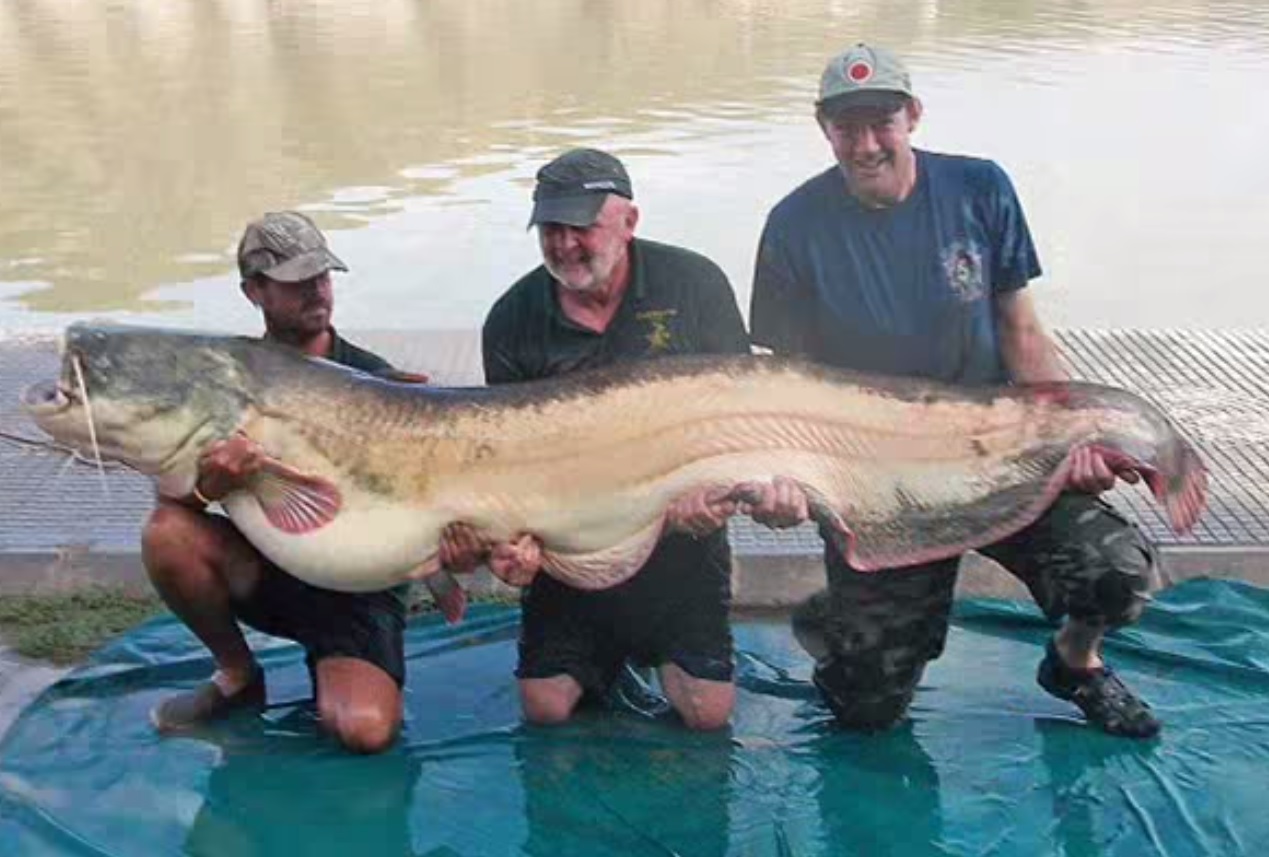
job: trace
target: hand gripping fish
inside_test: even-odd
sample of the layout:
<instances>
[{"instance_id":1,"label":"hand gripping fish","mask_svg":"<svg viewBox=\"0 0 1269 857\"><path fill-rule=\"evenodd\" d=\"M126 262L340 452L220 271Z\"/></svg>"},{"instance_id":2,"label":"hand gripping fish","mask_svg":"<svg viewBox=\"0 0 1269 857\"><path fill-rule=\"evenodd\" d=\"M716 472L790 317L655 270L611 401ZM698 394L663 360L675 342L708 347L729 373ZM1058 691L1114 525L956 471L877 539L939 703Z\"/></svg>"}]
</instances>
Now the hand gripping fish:
<instances>
[{"instance_id":1,"label":"hand gripping fish","mask_svg":"<svg viewBox=\"0 0 1269 857\"><path fill-rule=\"evenodd\" d=\"M436 388L380 379L252 339L124 326L75 324L65 334L62 377L27 389L23 405L34 421L57 441L86 450L94 441L102 455L157 478L160 491L177 497L191 491L198 455L208 444L240 432L260 443L272 461L249 488L225 497L222 505L244 535L276 564L312 584L345 591L371 591L435 573L441 532L450 522L463 521L496 542L530 532L542 542L545 571L576 587L599 590L625 581L640 568L661 536L672 499L701 486L727 489L787 476L806 491L818 520L855 568L868 571L950 557L996 541L1034 522L1065 485L1073 450L1095 447L1113 464L1138 470L1179 533L1192 528L1205 506L1206 474L1196 453L1155 406L1124 390L1082 383L996 388L957 388L920 380L863 375L770 357L746 356L674 358L633 363L544 381L484 388Z\"/></svg>"}]
</instances>

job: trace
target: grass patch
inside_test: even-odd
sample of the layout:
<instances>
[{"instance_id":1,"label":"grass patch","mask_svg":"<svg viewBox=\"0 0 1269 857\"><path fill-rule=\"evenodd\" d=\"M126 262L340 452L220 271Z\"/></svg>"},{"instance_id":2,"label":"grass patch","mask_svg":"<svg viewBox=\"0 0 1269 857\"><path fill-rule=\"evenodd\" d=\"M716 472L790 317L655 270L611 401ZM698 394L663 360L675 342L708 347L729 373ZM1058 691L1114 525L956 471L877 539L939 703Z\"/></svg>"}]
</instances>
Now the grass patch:
<instances>
[{"instance_id":1,"label":"grass patch","mask_svg":"<svg viewBox=\"0 0 1269 857\"><path fill-rule=\"evenodd\" d=\"M166 609L156 596L131 594L117 588L91 587L67 592L0 596L0 637L20 655L61 665L69 665L81 660L107 640Z\"/></svg>"},{"instance_id":2,"label":"grass patch","mask_svg":"<svg viewBox=\"0 0 1269 857\"><path fill-rule=\"evenodd\" d=\"M104 587L87 587L63 592L13 595L0 595L0 639L23 657L65 665L77 663L107 640L168 609L156 595L132 594L120 588ZM424 586L412 587L408 609L410 615L432 612L435 608ZM470 603L494 603L512 605L518 603L518 595L501 593L469 593Z\"/></svg>"}]
</instances>

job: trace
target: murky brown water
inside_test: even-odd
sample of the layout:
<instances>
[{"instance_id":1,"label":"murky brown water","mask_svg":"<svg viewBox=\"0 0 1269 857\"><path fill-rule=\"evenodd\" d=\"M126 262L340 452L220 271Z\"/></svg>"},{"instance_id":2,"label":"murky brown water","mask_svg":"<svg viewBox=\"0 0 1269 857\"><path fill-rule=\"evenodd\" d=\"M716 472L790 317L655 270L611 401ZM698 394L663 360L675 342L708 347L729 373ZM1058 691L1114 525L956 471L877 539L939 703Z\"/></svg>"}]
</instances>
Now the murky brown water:
<instances>
[{"instance_id":1,"label":"murky brown water","mask_svg":"<svg viewBox=\"0 0 1269 857\"><path fill-rule=\"evenodd\" d=\"M347 328L475 327L496 295L537 259L534 240L524 229L530 178L538 165L566 146L582 143L611 148L628 160L643 213L642 234L691 246L722 263L745 305L755 242L766 210L782 194L829 162L809 108L819 71L829 55L860 36L888 43L908 55L927 108L920 145L994 156L1010 170L1029 213L1047 272L1036 294L1056 325L1262 327L1269 316L1261 250L1269 230L1269 114L1262 107L1269 74L1269 5L1260 0L1128 0L1021 2L1010 0L386 0L97 2L8 0L0 5L0 330L52 326L86 314L253 330L257 322L237 292L231 250L243 221L268 208L303 207L316 211L354 273L339 279L337 320Z\"/></svg>"}]
</instances>

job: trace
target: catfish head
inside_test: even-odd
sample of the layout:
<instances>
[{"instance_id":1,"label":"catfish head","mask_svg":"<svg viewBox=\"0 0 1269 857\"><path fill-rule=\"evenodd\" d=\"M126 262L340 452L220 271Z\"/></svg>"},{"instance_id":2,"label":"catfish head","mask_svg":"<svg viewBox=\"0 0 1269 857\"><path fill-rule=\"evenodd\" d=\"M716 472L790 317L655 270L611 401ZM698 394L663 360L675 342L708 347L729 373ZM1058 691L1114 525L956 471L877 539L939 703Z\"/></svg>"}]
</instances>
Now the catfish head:
<instances>
[{"instance_id":1,"label":"catfish head","mask_svg":"<svg viewBox=\"0 0 1269 857\"><path fill-rule=\"evenodd\" d=\"M75 323L64 334L60 378L35 384L22 393L22 407L42 430L62 444L91 455L123 463L143 473L161 478L160 488L167 493L185 493L192 485L200 452L214 440L228 437L241 425L254 396L251 376L237 354L236 344L245 340L180 331L110 324Z\"/></svg>"}]
</instances>

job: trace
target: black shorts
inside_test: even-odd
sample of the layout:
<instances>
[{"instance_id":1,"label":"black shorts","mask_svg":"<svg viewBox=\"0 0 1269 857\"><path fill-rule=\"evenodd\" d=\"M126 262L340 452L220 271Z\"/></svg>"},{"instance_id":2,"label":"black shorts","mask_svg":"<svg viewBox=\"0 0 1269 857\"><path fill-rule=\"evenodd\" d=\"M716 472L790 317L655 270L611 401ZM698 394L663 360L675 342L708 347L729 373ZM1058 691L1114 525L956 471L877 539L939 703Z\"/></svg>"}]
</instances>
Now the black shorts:
<instances>
[{"instance_id":1,"label":"black shorts","mask_svg":"<svg viewBox=\"0 0 1269 857\"><path fill-rule=\"evenodd\" d=\"M247 598L232 600L235 616L249 626L264 633L294 641L304 646L311 675L320 660L330 657L351 657L374 664L388 674L401 687L405 681L404 646L405 609L403 600L395 590L366 593L345 593L312 586L289 574L262 556L260 582Z\"/></svg>"},{"instance_id":2,"label":"black shorts","mask_svg":"<svg viewBox=\"0 0 1269 857\"><path fill-rule=\"evenodd\" d=\"M666 537L640 572L624 583L609 590L587 591L572 588L542 573L522 595L522 620L517 678L530 679L569 675L577 681L589 696L603 695L626 660L653 667L673 662L694 678L730 682L733 672L730 609L730 555L724 533L699 541L677 534Z\"/></svg>"}]
</instances>

